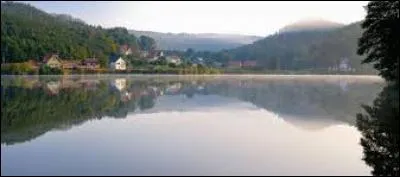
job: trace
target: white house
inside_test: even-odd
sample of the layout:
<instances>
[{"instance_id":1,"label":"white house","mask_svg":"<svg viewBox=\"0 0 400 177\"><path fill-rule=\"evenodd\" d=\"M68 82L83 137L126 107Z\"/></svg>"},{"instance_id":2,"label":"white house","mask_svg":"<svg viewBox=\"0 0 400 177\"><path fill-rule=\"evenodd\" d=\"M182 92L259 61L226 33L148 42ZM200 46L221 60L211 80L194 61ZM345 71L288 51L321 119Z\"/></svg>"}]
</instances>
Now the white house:
<instances>
[{"instance_id":1,"label":"white house","mask_svg":"<svg viewBox=\"0 0 400 177\"><path fill-rule=\"evenodd\" d=\"M342 58L340 63L339 66L339 70L342 71L347 71L351 70L351 65L350 67L349 59L347 58Z\"/></svg>"},{"instance_id":2,"label":"white house","mask_svg":"<svg viewBox=\"0 0 400 177\"><path fill-rule=\"evenodd\" d=\"M123 57L119 57L118 59L114 61L112 59L110 63L110 68L114 70L126 70L127 66L126 66L127 64L125 60L123 59L121 58Z\"/></svg>"},{"instance_id":3,"label":"white house","mask_svg":"<svg viewBox=\"0 0 400 177\"><path fill-rule=\"evenodd\" d=\"M120 48L120 53L124 55L131 55L132 53L132 52L131 48L127 45L122 45Z\"/></svg>"}]
</instances>

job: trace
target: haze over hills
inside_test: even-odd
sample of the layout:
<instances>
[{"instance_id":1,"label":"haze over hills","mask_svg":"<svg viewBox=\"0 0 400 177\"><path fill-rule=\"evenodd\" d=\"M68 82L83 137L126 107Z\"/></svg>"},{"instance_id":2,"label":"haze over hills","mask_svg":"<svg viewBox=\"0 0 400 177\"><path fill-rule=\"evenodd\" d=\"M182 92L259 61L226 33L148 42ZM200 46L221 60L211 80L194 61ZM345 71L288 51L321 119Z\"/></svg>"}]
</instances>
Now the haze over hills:
<instances>
[{"instance_id":1,"label":"haze over hills","mask_svg":"<svg viewBox=\"0 0 400 177\"><path fill-rule=\"evenodd\" d=\"M205 33L196 34L190 33L165 33L149 31L145 31L129 30L130 33L136 36L144 35L152 37L156 42L159 49L166 50L179 50L184 51L189 48L192 48L197 51L218 51L224 49L228 49L238 47L242 45L250 44L257 40L262 39L262 36L256 36L233 34L227 34Z\"/></svg>"},{"instance_id":2,"label":"haze over hills","mask_svg":"<svg viewBox=\"0 0 400 177\"><path fill-rule=\"evenodd\" d=\"M325 20L321 19L310 19L306 20L301 20L285 26L279 30L280 34L282 32L290 32L309 31L313 31L330 30L339 28L344 26L344 24L339 23Z\"/></svg>"}]
</instances>

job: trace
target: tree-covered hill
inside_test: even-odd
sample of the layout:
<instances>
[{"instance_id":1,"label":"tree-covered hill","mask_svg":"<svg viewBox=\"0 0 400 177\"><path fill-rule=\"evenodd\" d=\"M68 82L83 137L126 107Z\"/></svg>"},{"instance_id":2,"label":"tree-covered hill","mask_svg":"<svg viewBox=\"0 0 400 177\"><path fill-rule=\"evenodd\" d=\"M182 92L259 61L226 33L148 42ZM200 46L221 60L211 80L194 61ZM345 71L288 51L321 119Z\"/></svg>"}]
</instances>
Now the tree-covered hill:
<instances>
[{"instance_id":1,"label":"tree-covered hill","mask_svg":"<svg viewBox=\"0 0 400 177\"><path fill-rule=\"evenodd\" d=\"M11 2L1 2L1 50L2 62L22 62L31 59L41 61L44 55L51 53L58 53L62 59L68 59L81 60L87 57L94 57L99 58L102 65L105 66L108 61L108 56L113 53L117 53L120 45L128 45L132 48L140 48L140 43L137 37L128 33L127 29L120 27L105 29L99 26L95 26L89 25L82 21L67 15L49 14L28 4Z\"/></svg>"},{"instance_id":2,"label":"tree-covered hill","mask_svg":"<svg viewBox=\"0 0 400 177\"><path fill-rule=\"evenodd\" d=\"M283 69L287 70L300 69L315 69L324 68L326 69L335 65L338 65L343 58L348 58L351 66L357 69L372 70L372 67L367 65L361 65L361 59L363 58L356 53L358 39L361 35L362 31L360 24L362 22L355 22L355 23L331 30L315 30L287 32L276 33L256 42L233 49L220 52L225 53L225 57L221 59L224 62L231 60L256 60L258 66L270 69Z\"/></svg>"}]
</instances>

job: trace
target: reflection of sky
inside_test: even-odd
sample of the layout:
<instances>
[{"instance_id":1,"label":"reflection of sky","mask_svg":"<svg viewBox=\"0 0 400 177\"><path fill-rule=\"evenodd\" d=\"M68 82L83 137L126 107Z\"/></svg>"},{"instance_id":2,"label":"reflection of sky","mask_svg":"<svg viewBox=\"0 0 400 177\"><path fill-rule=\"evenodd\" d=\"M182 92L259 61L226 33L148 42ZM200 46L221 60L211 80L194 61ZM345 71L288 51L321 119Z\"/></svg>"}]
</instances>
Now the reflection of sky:
<instances>
[{"instance_id":1,"label":"reflection of sky","mask_svg":"<svg viewBox=\"0 0 400 177\"><path fill-rule=\"evenodd\" d=\"M274 114L265 110L250 110L246 108L235 107L237 109L222 109L218 112L209 111L167 112L128 115L127 119L106 119L89 122L66 131L50 132L28 143L14 145L1 148L2 158L2 175L12 174L49 175L155 175L369 175L369 169L362 160L362 150L358 143L360 135L356 128L345 126L335 126L316 132L299 129L276 118Z\"/></svg>"}]
</instances>

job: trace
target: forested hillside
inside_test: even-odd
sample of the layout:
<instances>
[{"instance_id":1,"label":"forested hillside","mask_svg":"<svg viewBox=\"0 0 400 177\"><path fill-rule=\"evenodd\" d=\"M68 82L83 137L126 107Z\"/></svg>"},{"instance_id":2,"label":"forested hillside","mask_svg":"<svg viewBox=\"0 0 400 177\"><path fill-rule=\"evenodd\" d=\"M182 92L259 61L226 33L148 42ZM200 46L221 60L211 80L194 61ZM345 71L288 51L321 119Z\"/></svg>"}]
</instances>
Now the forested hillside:
<instances>
[{"instance_id":1,"label":"forested hillside","mask_svg":"<svg viewBox=\"0 0 400 177\"><path fill-rule=\"evenodd\" d=\"M136 36L129 34L127 29L121 27L109 29L105 29L99 26L91 26L80 20L67 15L50 14L36 8L28 4L11 2L1 2L1 50L2 62L21 62L33 59L38 61L42 60L44 55L55 52L63 59L69 59L80 60L89 57L94 57L98 58L103 66L108 62L108 55L118 52L119 45L128 45L133 49L143 48L140 41Z\"/></svg>"},{"instance_id":2,"label":"forested hillside","mask_svg":"<svg viewBox=\"0 0 400 177\"><path fill-rule=\"evenodd\" d=\"M225 62L229 60L256 60L258 65L265 68L274 69L284 69L288 70L297 69L327 68L331 66L339 64L342 58L348 58L352 67L358 68L362 68L367 70L371 68L369 65L361 65L361 56L358 56L356 52L358 39L361 35L362 31L360 25L360 21L334 30L328 31L309 31L289 32L277 33L257 41L252 44L246 45L226 51L222 51L221 53L225 53L225 57L220 59Z\"/></svg>"}]
</instances>

